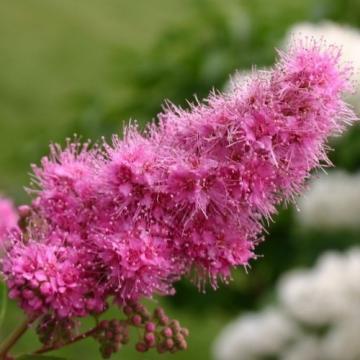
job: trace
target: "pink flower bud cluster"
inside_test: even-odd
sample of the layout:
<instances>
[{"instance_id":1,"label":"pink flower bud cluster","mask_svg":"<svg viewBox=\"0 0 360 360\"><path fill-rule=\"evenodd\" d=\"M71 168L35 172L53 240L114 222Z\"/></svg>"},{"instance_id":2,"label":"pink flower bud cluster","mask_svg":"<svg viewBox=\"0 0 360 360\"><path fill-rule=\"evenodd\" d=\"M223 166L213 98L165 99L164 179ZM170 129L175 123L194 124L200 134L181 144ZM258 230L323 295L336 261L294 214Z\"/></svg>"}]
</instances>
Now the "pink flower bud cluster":
<instances>
[{"instance_id":1,"label":"pink flower bud cluster","mask_svg":"<svg viewBox=\"0 0 360 360\"><path fill-rule=\"evenodd\" d=\"M104 359L110 358L112 354L117 352L120 350L121 346L127 344L129 341L129 327L126 322L121 320L114 319L110 321L106 320L101 321L98 327L98 329L93 336L100 344L100 353Z\"/></svg>"},{"instance_id":2,"label":"pink flower bud cluster","mask_svg":"<svg viewBox=\"0 0 360 360\"><path fill-rule=\"evenodd\" d=\"M59 318L55 316L50 314L46 314L39 322L36 328L36 332L41 343L47 347L52 346L57 348L66 343L72 340L77 334L79 330L79 321L73 319L67 318Z\"/></svg>"},{"instance_id":3,"label":"pink flower bud cluster","mask_svg":"<svg viewBox=\"0 0 360 360\"><path fill-rule=\"evenodd\" d=\"M115 319L109 320L101 320L91 333L93 338L99 342L100 346L100 352L103 358L107 359L120 350L122 346L129 343L130 339L130 326L137 329L138 340L135 345L135 349L141 353L149 351L151 349L156 349L158 353L170 352L173 353L187 349L187 343L186 339L189 335L189 331L185 328L182 328L178 321L170 319L162 308L156 308L152 314L140 303L134 303L124 306L123 311L126 316L126 320L119 320Z\"/></svg>"},{"instance_id":4,"label":"pink flower bud cluster","mask_svg":"<svg viewBox=\"0 0 360 360\"><path fill-rule=\"evenodd\" d=\"M281 54L277 64L271 71L255 73L247 83L238 85L230 94L213 94L202 104L196 104L186 111L171 105L158 116L158 122L150 125L142 135L135 126L128 126L122 141L115 136L112 143L96 147L71 143L63 150L58 146L52 146L51 155L43 159L40 167L34 167L35 197L32 206L33 218L21 240L15 241L1 265L11 293L28 313L53 311L61 317L80 316L103 311L110 296L123 305L155 294L168 295L174 294L173 283L185 274L194 273L200 285L207 280L216 288L218 279L227 281L234 266L246 266L255 256L255 247L262 238L263 222L274 216L278 203L292 201L301 190L312 169L322 165L328 165L326 140L329 136L341 133L345 125L355 119L353 113L342 100L343 93L350 89L349 79L351 69L340 64L339 50L314 43L306 45L299 43L287 54Z\"/></svg>"},{"instance_id":5,"label":"pink flower bud cluster","mask_svg":"<svg viewBox=\"0 0 360 360\"><path fill-rule=\"evenodd\" d=\"M158 353L162 353L169 352L174 353L178 351L186 350L188 345L186 339L189 335L188 329L181 327L179 321L170 319L165 312L163 308L159 307L155 309L152 316L143 305L140 304L126 305L123 310L128 318L128 322L133 326L137 327L141 333L140 339L135 345L137 352L146 352L151 349L156 349Z\"/></svg>"}]
</instances>

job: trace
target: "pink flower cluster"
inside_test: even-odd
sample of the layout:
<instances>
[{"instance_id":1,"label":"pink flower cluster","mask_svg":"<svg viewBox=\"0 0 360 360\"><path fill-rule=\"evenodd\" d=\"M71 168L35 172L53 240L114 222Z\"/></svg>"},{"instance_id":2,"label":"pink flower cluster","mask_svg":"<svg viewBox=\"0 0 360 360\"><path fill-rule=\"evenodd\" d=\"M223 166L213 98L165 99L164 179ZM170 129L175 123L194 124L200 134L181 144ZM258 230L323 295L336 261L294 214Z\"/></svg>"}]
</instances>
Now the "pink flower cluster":
<instances>
[{"instance_id":1,"label":"pink flower cluster","mask_svg":"<svg viewBox=\"0 0 360 360\"><path fill-rule=\"evenodd\" d=\"M61 317L82 316L105 309L107 300L112 297L121 305L157 294L165 295L174 294L173 283L185 274L195 274L195 280L201 285L207 280L216 288L218 280L228 280L233 266L246 266L255 255L255 246L262 239L263 219L270 219L276 212L276 206L283 201L291 201L302 189L306 179L315 167L329 164L326 154L326 141L329 136L340 133L346 124L354 120L354 115L340 97L349 89L350 68L340 64L339 50L312 43L307 45L299 44L287 54L281 54L278 63L271 71L256 73L249 82L240 85L230 94L213 94L202 104L192 105L189 111L170 105L142 135L134 124L128 127L122 140L114 136L112 144L92 147L69 142L65 150L52 145L51 156L43 159L40 167L34 167L36 188L28 230L11 246L1 268L10 289L10 293L28 313L45 313L51 310Z\"/></svg>"},{"instance_id":2,"label":"pink flower cluster","mask_svg":"<svg viewBox=\"0 0 360 360\"><path fill-rule=\"evenodd\" d=\"M1 250L1 244L5 241L9 231L12 229L17 227L18 217L18 216L15 209L13 204L10 200L6 198L0 197L0 252Z\"/></svg>"}]
</instances>

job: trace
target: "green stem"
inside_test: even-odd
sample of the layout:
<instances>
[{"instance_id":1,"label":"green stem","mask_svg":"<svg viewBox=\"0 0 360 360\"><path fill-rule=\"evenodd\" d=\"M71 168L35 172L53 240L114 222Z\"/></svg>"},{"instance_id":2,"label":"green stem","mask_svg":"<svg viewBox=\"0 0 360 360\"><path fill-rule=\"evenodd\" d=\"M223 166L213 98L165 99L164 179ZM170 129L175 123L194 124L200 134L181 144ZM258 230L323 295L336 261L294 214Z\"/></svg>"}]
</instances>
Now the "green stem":
<instances>
[{"instance_id":1,"label":"green stem","mask_svg":"<svg viewBox=\"0 0 360 360\"><path fill-rule=\"evenodd\" d=\"M69 341L63 344L59 345L55 345L45 346L41 348L34 352L34 354L41 354L56 350L75 343L79 341L83 340L91 336L97 332L98 330L98 326L95 326L95 327L75 337ZM0 360L2 360L1 357Z\"/></svg>"},{"instance_id":2,"label":"green stem","mask_svg":"<svg viewBox=\"0 0 360 360\"><path fill-rule=\"evenodd\" d=\"M28 318L16 329L14 331L0 346L0 360L4 360L10 350L25 333L33 322L34 322L36 318L32 317L34 318Z\"/></svg>"},{"instance_id":3,"label":"green stem","mask_svg":"<svg viewBox=\"0 0 360 360\"><path fill-rule=\"evenodd\" d=\"M4 320L5 316L7 307L7 289L5 285L6 284L0 283L1 296L1 300L0 317L0 336L2 331L2 327Z\"/></svg>"}]
</instances>

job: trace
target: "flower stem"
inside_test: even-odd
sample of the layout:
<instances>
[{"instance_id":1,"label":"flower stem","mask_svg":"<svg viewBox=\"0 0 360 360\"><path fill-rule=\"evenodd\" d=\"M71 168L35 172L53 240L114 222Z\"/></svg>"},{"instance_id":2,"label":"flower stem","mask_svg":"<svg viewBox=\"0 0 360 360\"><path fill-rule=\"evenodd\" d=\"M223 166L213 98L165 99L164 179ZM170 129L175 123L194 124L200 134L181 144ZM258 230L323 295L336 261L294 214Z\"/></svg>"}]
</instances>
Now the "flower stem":
<instances>
[{"instance_id":1,"label":"flower stem","mask_svg":"<svg viewBox=\"0 0 360 360\"><path fill-rule=\"evenodd\" d=\"M6 313L7 305L7 289L4 283L0 283L1 296L1 300L0 317L0 337L1 339L2 327Z\"/></svg>"},{"instance_id":2,"label":"flower stem","mask_svg":"<svg viewBox=\"0 0 360 360\"><path fill-rule=\"evenodd\" d=\"M0 360L5 360L6 356L9 351L25 333L33 322L35 321L36 317L31 317L29 318L28 318L16 329L14 331L0 346Z\"/></svg>"},{"instance_id":3,"label":"flower stem","mask_svg":"<svg viewBox=\"0 0 360 360\"><path fill-rule=\"evenodd\" d=\"M73 338L67 342L63 344L59 345L55 345L45 346L41 348L34 352L34 354L40 354L45 353L56 350L61 348L75 343L85 339L93 335L98 330L98 326L95 326L89 330ZM1 357L0 360L2 360Z\"/></svg>"}]
</instances>

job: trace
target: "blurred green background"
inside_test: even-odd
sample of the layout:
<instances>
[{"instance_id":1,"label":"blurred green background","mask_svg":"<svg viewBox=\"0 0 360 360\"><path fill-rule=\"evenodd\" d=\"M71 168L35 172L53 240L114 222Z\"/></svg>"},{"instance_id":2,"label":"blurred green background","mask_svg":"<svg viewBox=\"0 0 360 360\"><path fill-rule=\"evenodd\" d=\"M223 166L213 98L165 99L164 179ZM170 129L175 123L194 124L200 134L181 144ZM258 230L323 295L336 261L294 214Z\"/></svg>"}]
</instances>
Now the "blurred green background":
<instances>
[{"instance_id":1,"label":"blurred green background","mask_svg":"<svg viewBox=\"0 0 360 360\"><path fill-rule=\"evenodd\" d=\"M202 99L213 87L222 89L234 70L273 64L275 54L274 47L279 46L288 28L298 21L318 22L325 19L360 27L360 0L267 0L135 0L0 0L0 190L20 203L28 199L22 188L28 183L29 164L36 162L46 153L50 141L62 141L75 133L95 140L121 130L124 124L131 118L143 124L152 119L160 109L165 98L182 105L195 94ZM265 256L253 264L253 269L247 274L241 269L234 273L234 282L228 287L202 295L188 282L178 284L178 294L172 299L161 300L168 311L191 330L189 351L171 356L177 359L209 359L211 343L224 324L245 309L257 308L272 298L274 282L284 271L294 266L311 264L323 250L330 248L345 248L359 240L357 231L320 232L306 231L297 227L293 218L293 208L281 209L275 224L271 225L267 241L257 251ZM354 172L360 168L360 131L356 127L335 143L336 153L331 157L338 167ZM80 352L84 359L99 359L95 343L88 341L59 351L70 359L78 359ZM159 356L154 353L140 355L129 346L113 358L122 359L155 359ZM6 331L10 330L21 318L21 312L11 303L6 319ZM36 339L30 332L19 344L18 351L35 348Z\"/></svg>"}]
</instances>

